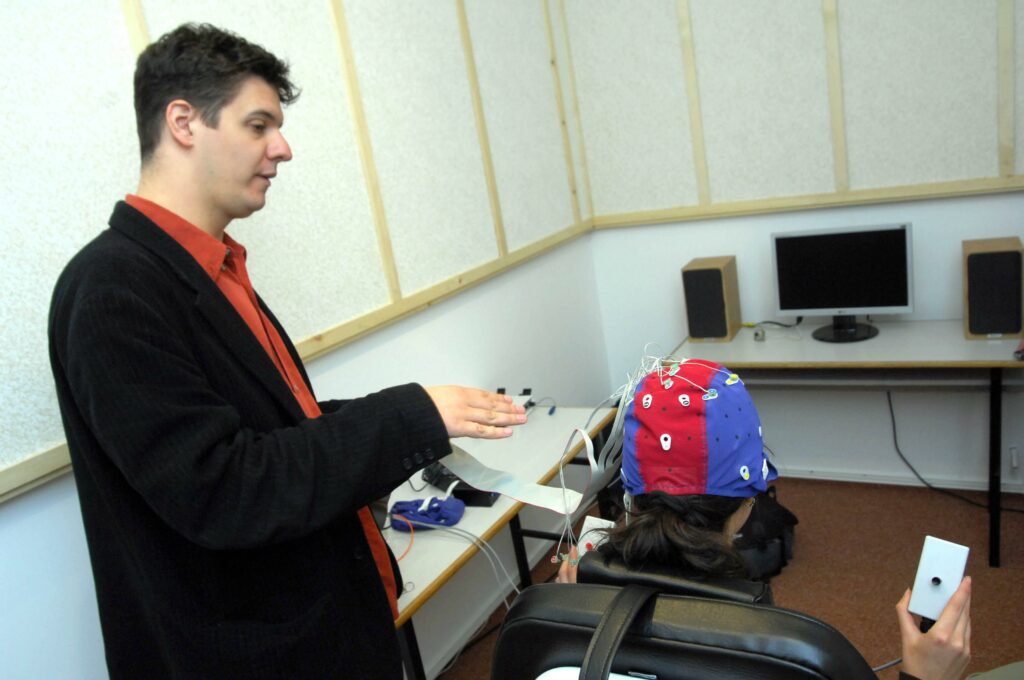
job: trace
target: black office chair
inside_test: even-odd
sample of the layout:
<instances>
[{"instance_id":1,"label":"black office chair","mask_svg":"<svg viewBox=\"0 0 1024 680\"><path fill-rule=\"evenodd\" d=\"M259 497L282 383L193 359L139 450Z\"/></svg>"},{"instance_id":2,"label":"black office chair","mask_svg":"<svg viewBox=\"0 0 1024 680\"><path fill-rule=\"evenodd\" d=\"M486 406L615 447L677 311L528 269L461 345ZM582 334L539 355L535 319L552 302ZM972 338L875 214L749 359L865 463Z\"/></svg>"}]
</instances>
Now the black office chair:
<instances>
[{"instance_id":1,"label":"black office chair","mask_svg":"<svg viewBox=\"0 0 1024 680\"><path fill-rule=\"evenodd\" d=\"M766 582L737 578L713 577L682 577L679 571L657 565L649 565L642 571L631 570L617 554L594 550L585 554L578 564L576 582L617 586L633 584L649 587L662 593L769 605L774 604L770 587Z\"/></svg>"},{"instance_id":2,"label":"black office chair","mask_svg":"<svg viewBox=\"0 0 1024 680\"><path fill-rule=\"evenodd\" d=\"M621 587L592 584L542 584L528 588L515 601L504 622L493 656L491 680L533 680L552 669L567 667L583 668L579 680L609 678L609 672L659 680L795 680L867 680L876 678L869 665L842 634L819 620L797 612L751 603L659 593L656 589L635 585Z\"/></svg>"}]
</instances>

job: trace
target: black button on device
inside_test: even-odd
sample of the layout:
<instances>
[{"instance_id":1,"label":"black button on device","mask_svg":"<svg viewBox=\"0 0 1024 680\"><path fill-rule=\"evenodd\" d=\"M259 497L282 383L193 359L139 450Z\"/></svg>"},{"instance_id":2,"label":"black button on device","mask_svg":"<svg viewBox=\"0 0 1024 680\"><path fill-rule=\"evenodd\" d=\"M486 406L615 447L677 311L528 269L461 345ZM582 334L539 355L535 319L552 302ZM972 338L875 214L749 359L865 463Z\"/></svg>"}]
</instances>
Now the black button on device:
<instances>
[{"instance_id":1,"label":"black button on device","mask_svg":"<svg viewBox=\"0 0 1024 680\"><path fill-rule=\"evenodd\" d=\"M422 454L418 452L414 454L413 458L416 464L418 465L423 463L424 459Z\"/></svg>"},{"instance_id":2,"label":"black button on device","mask_svg":"<svg viewBox=\"0 0 1024 680\"><path fill-rule=\"evenodd\" d=\"M410 471L413 466L413 465L412 461L408 458L403 458L402 462L403 468Z\"/></svg>"},{"instance_id":3,"label":"black button on device","mask_svg":"<svg viewBox=\"0 0 1024 680\"><path fill-rule=\"evenodd\" d=\"M433 460L435 456L434 452L432 448L429 447L424 450L425 457L429 460Z\"/></svg>"},{"instance_id":4,"label":"black button on device","mask_svg":"<svg viewBox=\"0 0 1024 680\"><path fill-rule=\"evenodd\" d=\"M940 585L942 581L940 580L942 579L937 576L935 576L931 578L931 583L936 586Z\"/></svg>"}]
</instances>

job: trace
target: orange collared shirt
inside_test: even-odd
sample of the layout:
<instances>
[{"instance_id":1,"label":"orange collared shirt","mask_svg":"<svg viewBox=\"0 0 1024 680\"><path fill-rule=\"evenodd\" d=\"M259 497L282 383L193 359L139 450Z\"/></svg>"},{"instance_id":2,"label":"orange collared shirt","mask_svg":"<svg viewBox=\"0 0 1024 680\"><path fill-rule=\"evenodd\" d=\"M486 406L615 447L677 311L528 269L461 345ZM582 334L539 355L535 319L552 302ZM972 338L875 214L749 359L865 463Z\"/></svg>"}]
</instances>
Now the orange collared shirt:
<instances>
[{"instance_id":1,"label":"orange collared shirt","mask_svg":"<svg viewBox=\"0 0 1024 680\"><path fill-rule=\"evenodd\" d=\"M129 193L125 201L156 224L188 252L211 278L246 323L272 360L308 419L321 416L321 410L276 329L259 306L245 266L246 251L244 247L224 232L222 242L174 213L151 201ZM388 597L394 617L398 616L396 582L387 548L368 508L363 507L358 513Z\"/></svg>"}]
</instances>

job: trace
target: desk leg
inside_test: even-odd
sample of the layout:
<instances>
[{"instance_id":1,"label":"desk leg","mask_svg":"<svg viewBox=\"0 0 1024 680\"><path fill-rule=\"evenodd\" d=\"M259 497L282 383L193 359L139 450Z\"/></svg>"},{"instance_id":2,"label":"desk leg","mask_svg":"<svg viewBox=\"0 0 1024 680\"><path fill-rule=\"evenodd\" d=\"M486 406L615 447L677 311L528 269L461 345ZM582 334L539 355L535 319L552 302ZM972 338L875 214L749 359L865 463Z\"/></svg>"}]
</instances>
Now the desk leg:
<instances>
[{"instance_id":1,"label":"desk leg","mask_svg":"<svg viewBox=\"0 0 1024 680\"><path fill-rule=\"evenodd\" d=\"M532 578L528 561L526 554L522 528L518 514L512 518L509 524L513 546L520 577L520 587L525 588L532 585Z\"/></svg>"},{"instance_id":2,"label":"desk leg","mask_svg":"<svg viewBox=\"0 0 1024 680\"><path fill-rule=\"evenodd\" d=\"M1002 393L1002 368L991 368L990 372L989 433L989 480L988 499L989 521L989 562L991 567L1000 567L1001 517L1001 415Z\"/></svg>"},{"instance_id":3,"label":"desk leg","mask_svg":"<svg viewBox=\"0 0 1024 680\"><path fill-rule=\"evenodd\" d=\"M412 619L410 618L397 630L403 665L405 669L405 677L410 680L427 680L414 630Z\"/></svg>"}]
</instances>

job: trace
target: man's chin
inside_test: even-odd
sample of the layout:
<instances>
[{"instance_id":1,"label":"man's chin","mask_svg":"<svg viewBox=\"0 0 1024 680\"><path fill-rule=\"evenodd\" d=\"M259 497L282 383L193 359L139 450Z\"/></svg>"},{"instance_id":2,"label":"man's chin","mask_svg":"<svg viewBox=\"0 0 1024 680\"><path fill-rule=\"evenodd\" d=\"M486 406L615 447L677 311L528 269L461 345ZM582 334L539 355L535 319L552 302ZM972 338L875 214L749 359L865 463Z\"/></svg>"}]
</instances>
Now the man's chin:
<instances>
[{"instance_id":1,"label":"man's chin","mask_svg":"<svg viewBox=\"0 0 1024 680\"><path fill-rule=\"evenodd\" d=\"M233 217L236 219L243 219L262 209L266 204L265 197L262 196L258 199L253 199L239 206Z\"/></svg>"}]
</instances>

